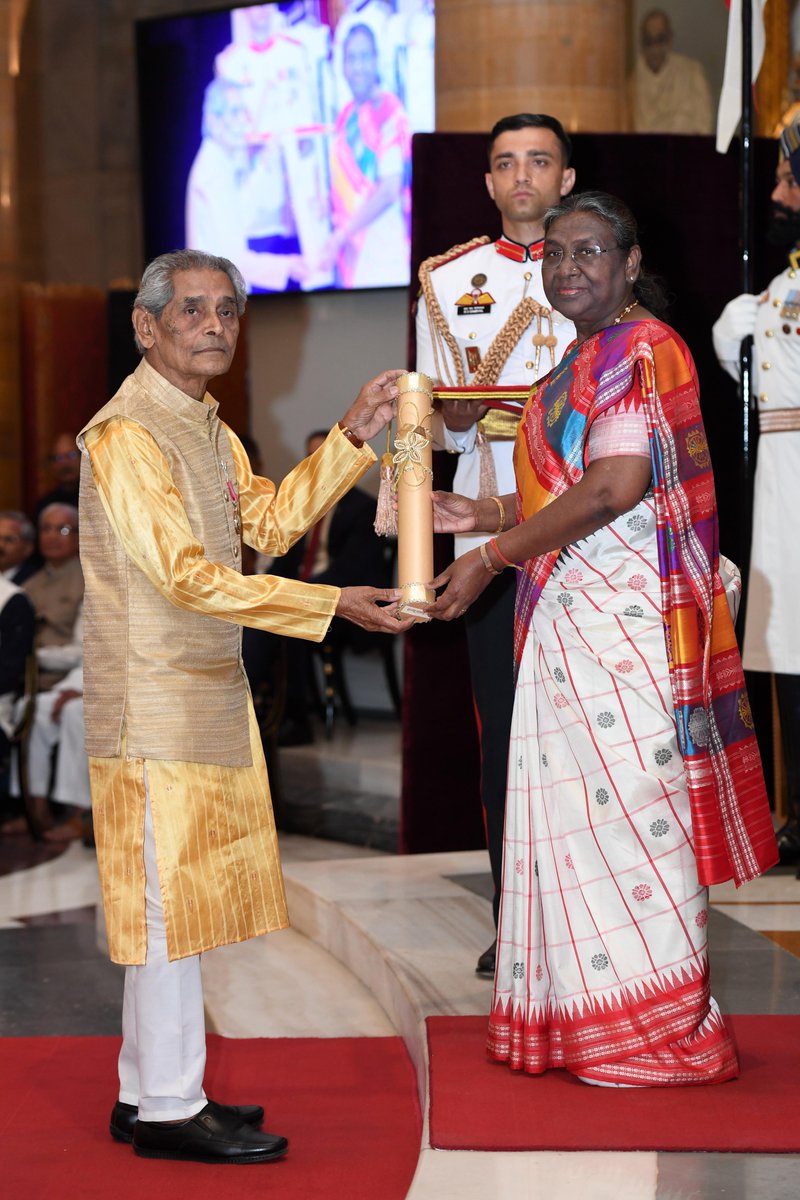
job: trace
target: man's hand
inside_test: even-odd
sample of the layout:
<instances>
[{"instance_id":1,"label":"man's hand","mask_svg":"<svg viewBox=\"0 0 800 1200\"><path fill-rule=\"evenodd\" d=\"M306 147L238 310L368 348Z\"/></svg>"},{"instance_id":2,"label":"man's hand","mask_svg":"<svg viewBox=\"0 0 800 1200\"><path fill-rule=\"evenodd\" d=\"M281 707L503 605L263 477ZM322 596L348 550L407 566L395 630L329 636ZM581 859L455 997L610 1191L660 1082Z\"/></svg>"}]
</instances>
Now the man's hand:
<instances>
[{"instance_id":1,"label":"man's hand","mask_svg":"<svg viewBox=\"0 0 800 1200\"><path fill-rule=\"evenodd\" d=\"M342 617L369 631L394 634L405 632L414 624L415 617L402 617L397 611L397 602L402 596L402 591L398 589L381 589L365 586L343 588L336 610L336 616Z\"/></svg>"},{"instance_id":2,"label":"man's hand","mask_svg":"<svg viewBox=\"0 0 800 1200\"><path fill-rule=\"evenodd\" d=\"M55 723L59 722L62 709L70 701L79 698L83 696L83 692L78 690L70 689L64 689L58 693L51 712L51 718Z\"/></svg>"},{"instance_id":3,"label":"man's hand","mask_svg":"<svg viewBox=\"0 0 800 1200\"><path fill-rule=\"evenodd\" d=\"M384 372L370 381L362 387L356 399L343 417L343 423L358 437L366 441L378 434L392 419L395 409L394 402L399 393L395 380L407 372L401 369L393 369Z\"/></svg>"},{"instance_id":4,"label":"man's hand","mask_svg":"<svg viewBox=\"0 0 800 1200\"><path fill-rule=\"evenodd\" d=\"M451 399L440 397L438 402L440 406L443 419L447 428L454 432L463 432L469 429L486 414L487 406L482 402L477 400Z\"/></svg>"},{"instance_id":5,"label":"man's hand","mask_svg":"<svg viewBox=\"0 0 800 1200\"><path fill-rule=\"evenodd\" d=\"M459 494L441 491L432 491L431 498L433 507L434 533L465 533L474 531L476 527L477 502Z\"/></svg>"},{"instance_id":6,"label":"man's hand","mask_svg":"<svg viewBox=\"0 0 800 1200\"><path fill-rule=\"evenodd\" d=\"M464 615L468 608L482 593L494 577L486 568L478 549L469 552L458 559L432 582L431 586L436 589L446 585L445 589L435 602L426 608L431 617L449 621Z\"/></svg>"}]
</instances>

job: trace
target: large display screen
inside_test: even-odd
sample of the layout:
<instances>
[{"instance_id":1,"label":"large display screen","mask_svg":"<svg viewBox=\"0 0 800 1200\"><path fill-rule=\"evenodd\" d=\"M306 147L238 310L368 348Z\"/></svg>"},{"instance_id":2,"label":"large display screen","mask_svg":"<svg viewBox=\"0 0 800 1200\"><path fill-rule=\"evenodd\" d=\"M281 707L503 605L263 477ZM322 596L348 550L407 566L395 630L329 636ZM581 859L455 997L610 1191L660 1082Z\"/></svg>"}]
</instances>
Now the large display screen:
<instances>
[{"instance_id":1,"label":"large display screen","mask_svg":"<svg viewBox=\"0 0 800 1200\"><path fill-rule=\"evenodd\" d=\"M405 286L409 280L411 135L434 130L434 0L297 0L238 6L224 10L137 22L137 50L146 258L185 246L227 256L241 269L250 293Z\"/></svg>"}]
</instances>

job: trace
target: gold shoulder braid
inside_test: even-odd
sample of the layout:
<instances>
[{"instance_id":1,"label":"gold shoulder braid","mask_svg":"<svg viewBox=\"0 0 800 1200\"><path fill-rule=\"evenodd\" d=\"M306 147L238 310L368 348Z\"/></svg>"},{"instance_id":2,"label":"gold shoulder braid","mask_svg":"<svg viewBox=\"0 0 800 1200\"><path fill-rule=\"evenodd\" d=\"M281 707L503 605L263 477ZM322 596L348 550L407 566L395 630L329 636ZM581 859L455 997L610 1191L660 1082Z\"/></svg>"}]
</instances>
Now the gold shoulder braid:
<instances>
[{"instance_id":1,"label":"gold shoulder braid","mask_svg":"<svg viewBox=\"0 0 800 1200\"><path fill-rule=\"evenodd\" d=\"M503 326L497 334L474 374L472 382L475 386L489 386L495 384L513 350L535 318L537 322L537 332L533 337L533 342L536 347L535 374L538 378L541 352L543 346L549 347L551 362L550 369L556 365L555 354L556 339L552 331L552 318L550 308L527 296L514 309ZM543 320L547 322L549 333L543 335L542 328Z\"/></svg>"},{"instance_id":2,"label":"gold shoulder braid","mask_svg":"<svg viewBox=\"0 0 800 1200\"><path fill-rule=\"evenodd\" d=\"M457 343L443 314L431 280L431 272L437 267L452 259L489 242L490 238L485 235L454 247L444 254L430 257L421 263L418 274L422 292L425 300L434 356L436 375L439 380L452 386L466 386L466 380ZM450 363L444 351L445 345L450 352ZM451 367L451 362L456 374L454 379Z\"/></svg>"},{"instance_id":3,"label":"gold shoulder braid","mask_svg":"<svg viewBox=\"0 0 800 1200\"><path fill-rule=\"evenodd\" d=\"M535 376L538 377L542 347L547 347L550 355L550 369L556 365L555 350L557 342L553 329L551 310L531 297L525 297L514 309L497 334L468 384L457 342L442 311L430 275L436 267L490 241L489 237L483 236L453 248L445 254L428 258L419 267L419 277L422 293L425 299L437 379L450 386L469 387L492 386L496 383L510 355L529 326L536 320L537 330L532 339L535 346ZM490 410L478 424L477 447L480 458L479 499L497 491L497 483L493 457L487 441L496 438L509 439L515 437L518 420L516 415ZM543 332L543 323L546 323L547 333Z\"/></svg>"}]
</instances>

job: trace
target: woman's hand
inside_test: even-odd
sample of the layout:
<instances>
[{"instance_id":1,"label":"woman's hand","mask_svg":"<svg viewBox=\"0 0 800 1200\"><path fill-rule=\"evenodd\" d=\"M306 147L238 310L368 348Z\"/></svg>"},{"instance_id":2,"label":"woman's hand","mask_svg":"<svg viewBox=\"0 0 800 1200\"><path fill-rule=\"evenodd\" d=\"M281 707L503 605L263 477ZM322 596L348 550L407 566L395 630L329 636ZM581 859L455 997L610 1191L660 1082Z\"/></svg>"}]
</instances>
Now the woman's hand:
<instances>
[{"instance_id":1,"label":"woman's hand","mask_svg":"<svg viewBox=\"0 0 800 1200\"><path fill-rule=\"evenodd\" d=\"M464 615L470 605L480 596L494 576L486 569L478 549L475 549L457 559L445 571L432 581L431 585L435 590L446 584L445 589L435 602L427 607L427 611L431 617L443 620L451 620Z\"/></svg>"},{"instance_id":2,"label":"woman's hand","mask_svg":"<svg viewBox=\"0 0 800 1200\"><path fill-rule=\"evenodd\" d=\"M395 409L394 402L399 393L395 381L406 372L401 369L394 369L383 372L362 387L356 399L343 417L343 424L347 427L359 438L366 441L378 434L392 419Z\"/></svg>"},{"instance_id":3,"label":"woman's hand","mask_svg":"<svg viewBox=\"0 0 800 1200\"><path fill-rule=\"evenodd\" d=\"M439 533L462 533L474 531L476 527L477 509L477 502L459 494L440 491L432 491L431 496L433 508L434 532Z\"/></svg>"},{"instance_id":4,"label":"woman's hand","mask_svg":"<svg viewBox=\"0 0 800 1200\"><path fill-rule=\"evenodd\" d=\"M365 586L355 586L342 589L335 616L344 618L369 631L394 634L405 632L414 624L415 618L403 616L397 612L397 602L402 596L402 591L398 589L381 589Z\"/></svg>"}]
</instances>

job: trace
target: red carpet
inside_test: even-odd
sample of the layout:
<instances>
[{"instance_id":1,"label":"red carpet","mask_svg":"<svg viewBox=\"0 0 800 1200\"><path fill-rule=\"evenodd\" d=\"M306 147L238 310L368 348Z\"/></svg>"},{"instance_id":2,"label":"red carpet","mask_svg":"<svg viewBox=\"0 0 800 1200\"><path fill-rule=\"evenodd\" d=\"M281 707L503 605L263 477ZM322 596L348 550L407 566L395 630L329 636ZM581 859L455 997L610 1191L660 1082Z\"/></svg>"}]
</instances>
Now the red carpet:
<instances>
[{"instance_id":1,"label":"red carpet","mask_svg":"<svg viewBox=\"0 0 800 1200\"><path fill-rule=\"evenodd\" d=\"M172 1200L243 1200L266 1196L275 1200L404 1200L419 1156L421 1125L415 1077L400 1038L296 1039L226 1039L210 1036L207 1091L221 1102L262 1102L266 1109L265 1128L289 1137L289 1155L276 1163L232 1167L138 1159L130 1147L113 1141L106 1130L115 1094L117 1038L6 1038L0 1043L0 1191L8 1200L103 1199L116 1195L168 1197Z\"/></svg>"},{"instance_id":2,"label":"red carpet","mask_svg":"<svg viewBox=\"0 0 800 1200\"><path fill-rule=\"evenodd\" d=\"M738 1080L716 1086L675 1089L612 1089L585 1085L564 1071L551 1071L541 1076L525 1076L485 1058L486 1017L432 1017L427 1019L431 1082L430 1141L435 1148L453 1150L636 1150L800 1153L800 1016L737 1016L727 1018L736 1035L742 1073Z\"/></svg>"}]
</instances>

